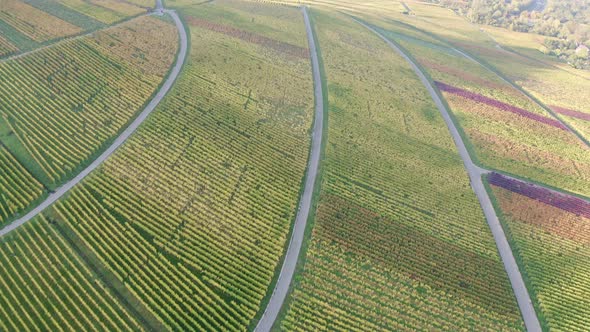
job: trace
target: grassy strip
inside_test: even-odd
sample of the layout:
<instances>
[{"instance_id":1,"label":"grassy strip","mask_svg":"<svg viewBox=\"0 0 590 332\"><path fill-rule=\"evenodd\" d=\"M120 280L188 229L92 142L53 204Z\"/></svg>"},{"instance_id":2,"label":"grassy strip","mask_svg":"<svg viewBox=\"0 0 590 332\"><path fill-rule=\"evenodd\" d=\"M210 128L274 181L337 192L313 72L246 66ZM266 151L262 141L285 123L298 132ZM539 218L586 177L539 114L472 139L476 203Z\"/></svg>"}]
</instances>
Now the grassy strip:
<instances>
[{"instance_id":1,"label":"grassy strip","mask_svg":"<svg viewBox=\"0 0 590 332\"><path fill-rule=\"evenodd\" d=\"M322 133L322 141L320 151L320 159L318 172L313 192L311 205L304 236L302 246L294 273L294 277L288 290L286 299L277 317L273 326L272 331L280 331L280 324L286 316L292 301L292 293L298 286L301 280L301 275L304 271L306 259L307 250L309 246L315 222L316 212L320 197L321 189L323 181L323 172L324 170L322 166L325 159L325 148L328 138L328 116L329 110L327 82L319 40L316 33L314 12L309 8L309 17L312 28L312 34L316 45L322 88L322 99L324 114Z\"/></svg>"},{"instance_id":2,"label":"grassy strip","mask_svg":"<svg viewBox=\"0 0 590 332\"><path fill-rule=\"evenodd\" d=\"M543 331L549 331L549 326L546 318L539 304L538 297L531 280L526 269L526 265L523 260L517 245L495 196L488 181L487 176L483 176L482 181L498 218L503 229L507 239L524 282L530 297L537 316L541 325Z\"/></svg>"},{"instance_id":3,"label":"grassy strip","mask_svg":"<svg viewBox=\"0 0 590 332\"><path fill-rule=\"evenodd\" d=\"M72 248L81 259L90 269L112 292L115 298L126 308L133 318L136 318L146 331L161 331L167 329L157 318L140 300L135 297L123 282L119 280L115 274L111 272L66 223L62 221L57 221L55 216L48 216L49 220L53 221L52 225L55 227L58 232Z\"/></svg>"}]
</instances>

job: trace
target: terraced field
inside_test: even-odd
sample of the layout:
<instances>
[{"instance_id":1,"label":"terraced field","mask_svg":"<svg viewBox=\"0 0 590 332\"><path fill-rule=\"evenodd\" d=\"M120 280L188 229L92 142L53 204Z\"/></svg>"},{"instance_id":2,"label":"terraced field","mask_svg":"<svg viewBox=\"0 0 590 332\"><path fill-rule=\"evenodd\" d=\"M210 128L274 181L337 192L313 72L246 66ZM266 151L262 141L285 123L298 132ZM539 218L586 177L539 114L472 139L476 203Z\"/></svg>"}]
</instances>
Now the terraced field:
<instances>
[{"instance_id":1,"label":"terraced field","mask_svg":"<svg viewBox=\"0 0 590 332\"><path fill-rule=\"evenodd\" d=\"M279 324L282 330L376 330L487 329L493 330L524 329L505 271L496 250L495 244L452 140L433 102L407 63L374 35L344 16L312 10L324 62L328 91L328 129L323 178L317 211L303 266L289 301L285 318Z\"/></svg>"},{"instance_id":2,"label":"terraced field","mask_svg":"<svg viewBox=\"0 0 590 332\"><path fill-rule=\"evenodd\" d=\"M73 176L107 146L112 139L147 102L162 81L174 59L177 47L177 32L174 25L158 18L142 17L117 27L102 31L92 36L64 42L15 59L0 63L0 79L3 83L0 87L0 142L5 155L11 155L11 164L5 163L0 166L1 178L19 178L20 185L7 192L28 191L23 196L3 199L5 213L0 214L0 225L24 209L43 195L38 189L41 184L49 189L54 188ZM14 170L20 173L11 176Z\"/></svg>"},{"instance_id":3,"label":"terraced field","mask_svg":"<svg viewBox=\"0 0 590 332\"><path fill-rule=\"evenodd\" d=\"M590 264L589 236L590 224L590 203L575 197L566 196L515 181L511 181L498 175L491 175L489 181L503 216L504 226L510 235L513 248L520 262L521 269L528 280L529 290L533 297L545 327L550 330L585 331L590 324L589 298L590 286L587 275Z\"/></svg>"}]
</instances>

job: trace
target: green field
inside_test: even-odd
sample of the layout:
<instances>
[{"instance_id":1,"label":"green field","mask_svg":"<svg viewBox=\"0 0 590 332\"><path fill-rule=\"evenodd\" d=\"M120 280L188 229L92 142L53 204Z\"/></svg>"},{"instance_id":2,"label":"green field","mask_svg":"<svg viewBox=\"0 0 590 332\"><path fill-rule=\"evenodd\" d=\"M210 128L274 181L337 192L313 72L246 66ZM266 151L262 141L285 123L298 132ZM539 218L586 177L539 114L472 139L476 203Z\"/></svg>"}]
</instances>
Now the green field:
<instances>
[{"instance_id":1,"label":"green field","mask_svg":"<svg viewBox=\"0 0 590 332\"><path fill-rule=\"evenodd\" d=\"M105 30L88 37L61 43L18 58L0 63L0 79L3 83L0 87L0 142L5 154L11 154L12 162L20 165L0 164L0 183L8 181L19 181L20 185L12 187L0 201L4 211L0 215L0 224L26 209L42 195L37 189L42 185L50 191L77 174L80 169L92 161L143 107L163 80L175 57L177 46L177 32L175 26L162 20L149 17L142 17L131 21L122 26ZM13 197L17 190L25 190L23 197ZM156 42L151 39L155 37L159 37Z\"/></svg>"},{"instance_id":2,"label":"green field","mask_svg":"<svg viewBox=\"0 0 590 332\"><path fill-rule=\"evenodd\" d=\"M318 206L302 272L297 278L284 321L279 324L282 330L388 330L485 329L494 330L523 328L513 295L493 240L448 131L433 103L407 63L378 38L348 18L339 15L313 11L324 64L328 90L328 128L323 179Z\"/></svg>"},{"instance_id":3,"label":"green field","mask_svg":"<svg viewBox=\"0 0 590 332\"><path fill-rule=\"evenodd\" d=\"M589 214L583 216L541 203L535 200L499 187L491 186L504 222L505 228L510 236L511 244L528 282L529 291L532 295L546 329L558 331L586 331L590 323L589 297L590 285L587 276L590 266L590 223Z\"/></svg>"},{"instance_id":4,"label":"green field","mask_svg":"<svg viewBox=\"0 0 590 332\"><path fill-rule=\"evenodd\" d=\"M273 331L527 331L539 323L543 331L590 331L590 97L590 72L576 69L536 50L543 37L471 23L464 12L450 10L475 3L375 0L165 0L157 10L155 0L0 0L0 235L0 331L264 331L269 320ZM304 15L308 11L319 62L323 100L314 100L315 54L311 54ZM324 106L322 141L316 146L318 134L314 104ZM45 209L33 218L21 218L36 207ZM315 175L315 151L321 151L317 180ZM301 218L306 216L308 198L312 201L306 227ZM312 196L303 185L316 179ZM268 305L284 297L281 308ZM110 157L96 159L107 150Z\"/></svg>"},{"instance_id":5,"label":"green field","mask_svg":"<svg viewBox=\"0 0 590 332\"><path fill-rule=\"evenodd\" d=\"M449 44L433 47L429 44L418 42L419 38L404 38L407 25L397 22L386 22L373 20L387 37L397 42L411 54L425 70L433 82L439 83L467 92L472 97L466 97L460 93L452 93L439 88L470 146L472 155L484 167L502 171L583 195L590 195L590 188L587 184L590 179L590 155L585 144L567 130L544 109L533 102L517 89L512 87L491 71L457 52ZM432 37L415 29L411 32L416 36L422 35L426 40ZM520 115L505 109L519 109ZM486 100L474 100L475 96Z\"/></svg>"},{"instance_id":6,"label":"green field","mask_svg":"<svg viewBox=\"0 0 590 332\"><path fill-rule=\"evenodd\" d=\"M281 258L294 216L307 161L313 101L311 73L301 12L293 8L258 5L240 5L230 1L217 4L183 9L183 17L191 32L190 57L177 84L160 108L114 157L45 214L51 225L61 229L90 253L88 263L101 265L150 313L167 328L175 330L243 330L250 326L261 307ZM218 17L226 12L243 19L220 30ZM257 34L265 25L273 33L264 35Z\"/></svg>"},{"instance_id":7,"label":"green field","mask_svg":"<svg viewBox=\"0 0 590 332\"><path fill-rule=\"evenodd\" d=\"M0 58L26 52L42 46L48 45L62 39L98 30L119 22L141 15L145 14L155 6L155 0L136 0L132 1L106 0L3 0L0 4Z\"/></svg>"}]
</instances>

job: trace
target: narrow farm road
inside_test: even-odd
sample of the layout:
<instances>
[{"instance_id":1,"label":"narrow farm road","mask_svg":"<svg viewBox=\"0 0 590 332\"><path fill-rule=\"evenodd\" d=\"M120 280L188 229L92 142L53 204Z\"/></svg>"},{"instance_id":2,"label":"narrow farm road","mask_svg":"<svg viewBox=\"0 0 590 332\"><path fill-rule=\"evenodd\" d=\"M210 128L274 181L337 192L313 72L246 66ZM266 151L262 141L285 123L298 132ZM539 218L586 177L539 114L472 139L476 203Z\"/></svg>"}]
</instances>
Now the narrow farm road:
<instances>
[{"instance_id":1,"label":"narrow farm road","mask_svg":"<svg viewBox=\"0 0 590 332\"><path fill-rule=\"evenodd\" d=\"M304 17L311 59L314 84L315 113L312 136L312 141L304 187L290 241L282 267L276 284L270 299L264 312L255 330L258 332L266 332L270 331L279 313L288 293L291 282L293 278L299 255L303 242L306 226L312 203L312 198L321 156L322 135L324 110L322 86L317 49L306 7L303 5L302 9Z\"/></svg>"},{"instance_id":2,"label":"narrow farm road","mask_svg":"<svg viewBox=\"0 0 590 332\"><path fill-rule=\"evenodd\" d=\"M181 21L176 12L169 10L165 10L173 19L179 32L180 42L180 48L176 62L168 77L156 95L142 112L137 117L116 139L109 148L105 151L87 167L71 180L58 188L36 207L28 213L0 230L0 237L4 236L30 220L60 198L98 167L122 145L137 129L152 112L169 91L178 76L185 61L188 47L187 34Z\"/></svg>"},{"instance_id":3,"label":"narrow farm road","mask_svg":"<svg viewBox=\"0 0 590 332\"><path fill-rule=\"evenodd\" d=\"M432 85L428 80L417 64L396 45L370 26L353 18L358 23L374 33L387 43L390 47L404 58L412 67L430 94L441 114L454 140L469 176L474 191L479 201L496 243L502 261L506 270L514 292L526 327L529 332L534 332L541 331L541 327L539 321L522 277L502 227L497 216L489 196L483 184L482 175L489 172L481 168L474 164L460 135L446 108Z\"/></svg>"}]
</instances>

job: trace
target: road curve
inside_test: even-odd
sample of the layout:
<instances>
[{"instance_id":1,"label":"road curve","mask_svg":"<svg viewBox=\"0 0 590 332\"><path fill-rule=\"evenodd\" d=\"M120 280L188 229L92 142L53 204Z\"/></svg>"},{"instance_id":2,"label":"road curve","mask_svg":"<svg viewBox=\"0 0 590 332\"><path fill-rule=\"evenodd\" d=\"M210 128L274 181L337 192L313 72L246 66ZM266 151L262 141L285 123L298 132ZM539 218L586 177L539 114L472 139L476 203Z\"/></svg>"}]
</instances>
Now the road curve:
<instances>
[{"instance_id":1,"label":"road curve","mask_svg":"<svg viewBox=\"0 0 590 332\"><path fill-rule=\"evenodd\" d=\"M57 189L35 208L22 217L16 220L0 230L0 237L4 236L27 222L59 199L105 161L110 156L133 134L142 123L152 112L168 92L174 83L185 61L188 47L187 34L181 21L176 12L169 10L165 10L173 19L179 32L180 42L180 48L176 62L168 77L156 95L147 106L136 118L116 139L101 155L75 177Z\"/></svg>"},{"instance_id":2,"label":"road curve","mask_svg":"<svg viewBox=\"0 0 590 332\"><path fill-rule=\"evenodd\" d=\"M314 84L315 114L312 136L312 142L304 188L304 190L300 199L300 203L287 252L276 284L270 299L264 312L255 330L257 332L266 332L270 331L279 313L288 293L289 289L295 270L302 245L307 222L312 204L312 198L321 156L321 150L324 108L323 101L322 85L318 58L316 46L306 7L302 7L304 17L311 59Z\"/></svg>"},{"instance_id":3,"label":"road curve","mask_svg":"<svg viewBox=\"0 0 590 332\"><path fill-rule=\"evenodd\" d=\"M374 33L383 40L409 63L428 91L440 112L452 136L470 178L471 185L480 203L487 221L492 233L501 258L510 281L520 309L526 328L530 332L534 332L541 331L541 326L522 277L504 232L482 180L482 175L489 172L481 168L474 164L464 143L459 133L446 108L432 85L428 80L417 64L396 45L374 29L364 23L353 18L358 23Z\"/></svg>"}]
</instances>

